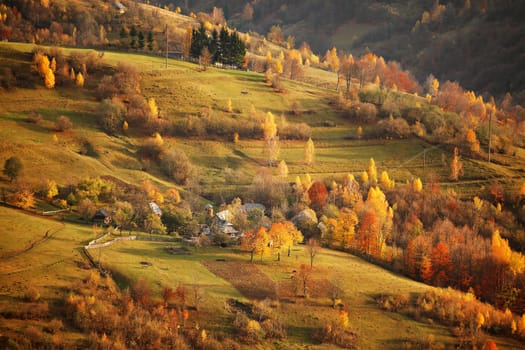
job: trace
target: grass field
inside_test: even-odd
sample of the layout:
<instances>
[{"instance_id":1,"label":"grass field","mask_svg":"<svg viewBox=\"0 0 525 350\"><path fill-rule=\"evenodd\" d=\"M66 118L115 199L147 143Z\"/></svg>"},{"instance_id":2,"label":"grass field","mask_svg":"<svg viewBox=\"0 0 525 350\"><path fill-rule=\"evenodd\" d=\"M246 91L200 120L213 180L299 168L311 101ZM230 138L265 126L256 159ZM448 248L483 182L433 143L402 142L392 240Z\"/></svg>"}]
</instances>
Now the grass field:
<instances>
[{"instance_id":1,"label":"grass field","mask_svg":"<svg viewBox=\"0 0 525 350\"><path fill-rule=\"evenodd\" d=\"M337 96L335 90L293 81L284 81L286 93L275 93L264 82L261 74L210 68L203 73L196 64L170 60L168 69L164 69L164 58L138 54L106 52L103 59L104 64L114 65L120 62L131 62L143 73L143 92L146 97L154 97L164 117L173 120L201 113L211 107L216 114L243 120L248 118L253 107L260 113L273 112L278 122L283 114L289 122L304 122L311 125L316 151L316 163L309 168L303 164L303 141L281 141L280 158L288 163L291 181L298 175L309 173L316 179L338 177L350 172L358 174L367 168L368 160L374 157L379 171L386 170L399 184L417 177L424 179L432 172L447 187L454 188L460 195L463 189L470 194L475 189L490 183L490 179L517 179L523 176L523 160L520 156L507 159L497 154L508 166L495 165L464 158L464 175L460 182L454 183L448 180L449 168L441 162L442 153L451 160L450 150L435 147L417 139L388 140L355 140L358 123L342 117L329 102ZM30 178L35 174L54 180L63 185L87 176L111 175L131 183L139 183L147 177L163 187L171 186L162 176L144 173L135 153L144 138L128 137L111 137L101 132L96 123L96 112L98 105L89 87L84 89L66 88L45 89L35 76L35 87L28 89L19 89L3 93L5 97L0 109L0 162L17 152L18 148L23 147L22 161L27 164L25 175ZM214 194L226 184L224 169L229 168L241 174L237 182L242 188L251 183L254 175L260 167L265 165L262 140L242 140L237 146L227 140L208 140L188 138L171 138L165 135L165 141L183 149L196 165L205 193ZM0 57L8 58L8 65L30 67L28 53L35 46L28 44L0 43ZM72 132L56 133L52 130L55 119L62 114L69 117L74 123ZM28 114L34 111L41 113L45 120L39 125L25 123ZM334 81L334 74L308 68L307 75L316 75L327 81ZM97 153L93 156L82 155L78 152L86 140ZM303 114L296 116L291 113L293 102L298 102ZM336 127L320 127L315 125L326 120L335 123ZM228 99L231 99L234 111L232 116L225 111ZM87 84L94 87L99 77L88 77ZM68 166L68 176L62 176L64 163ZM57 134L58 142L53 141L53 134ZM66 54L73 50L63 49Z\"/></svg>"},{"instance_id":2,"label":"grass field","mask_svg":"<svg viewBox=\"0 0 525 350\"><path fill-rule=\"evenodd\" d=\"M398 349L404 342L417 339L424 340L431 334L436 341L447 345L457 342L449 329L432 323L415 321L398 314L385 312L378 307L374 297L384 293L404 293L414 295L430 288L426 285L401 277L349 254L323 249L315 259L310 299L295 298L290 288L291 273L302 263L310 263L306 250L301 246L294 248L291 257L284 257L281 262L275 261L275 257L265 257L262 263L250 264L248 255L222 248L200 248L189 255L173 255L166 252L164 243L157 243L132 241L118 243L101 251L101 262L116 275L125 277L121 283L124 286L141 277L151 282L158 294L163 286L175 287L180 284L201 286L205 296L201 311L193 316L200 323L205 319L207 329L224 332L231 331L233 316L222 307L227 299L234 298L244 301L249 300L279 299L273 311L286 326L288 333L287 339L274 344L275 348L320 349L330 348L325 344L318 346L313 343L311 337L312 330L337 317L337 311L331 308L329 293L330 286L336 284L344 291L343 301L349 313L351 326L358 334L358 349ZM512 349L519 344L508 340L496 339L501 349ZM144 268L142 262L147 262L152 265Z\"/></svg>"}]
</instances>

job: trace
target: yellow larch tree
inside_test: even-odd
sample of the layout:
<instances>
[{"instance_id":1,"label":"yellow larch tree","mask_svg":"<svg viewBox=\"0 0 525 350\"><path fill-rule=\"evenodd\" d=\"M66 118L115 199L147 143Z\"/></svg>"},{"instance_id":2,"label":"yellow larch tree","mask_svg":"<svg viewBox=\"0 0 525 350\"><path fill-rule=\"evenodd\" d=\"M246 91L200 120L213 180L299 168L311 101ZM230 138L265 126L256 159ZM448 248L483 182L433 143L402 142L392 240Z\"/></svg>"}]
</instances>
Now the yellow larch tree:
<instances>
[{"instance_id":1,"label":"yellow larch tree","mask_svg":"<svg viewBox=\"0 0 525 350\"><path fill-rule=\"evenodd\" d=\"M309 138L305 145L304 154L305 159L305 163L310 166L314 163L315 151L315 147L313 142L311 138Z\"/></svg>"},{"instance_id":2,"label":"yellow larch tree","mask_svg":"<svg viewBox=\"0 0 525 350\"><path fill-rule=\"evenodd\" d=\"M283 160L282 159L279 163L278 168L279 175L281 179L283 182L287 179L289 171L288 167L285 161Z\"/></svg>"},{"instance_id":3,"label":"yellow larch tree","mask_svg":"<svg viewBox=\"0 0 525 350\"><path fill-rule=\"evenodd\" d=\"M79 72L76 77L75 82L76 86L79 87L83 87L84 85L84 78L81 72Z\"/></svg>"},{"instance_id":4,"label":"yellow larch tree","mask_svg":"<svg viewBox=\"0 0 525 350\"><path fill-rule=\"evenodd\" d=\"M159 112L158 111L158 107L154 98L152 97L148 99L148 105L150 109L151 114L153 117L157 117Z\"/></svg>"},{"instance_id":5,"label":"yellow larch tree","mask_svg":"<svg viewBox=\"0 0 525 350\"><path fill-rule=\"evenodd\" d=\"M372 158L371 157L369 161L368 172L368 178L369 182L373 185L377 184L377 170L374 159Z\"/></svg>"},{"instance_id":6,"label":"yellow larch tree","mask_svg":"<svg viewBox=\"0 0 525 350\"><path fill-rule=\"evenodd\" d=\"M420 193L422 191L423 187L423 186L422 182L420 178L415 178L417 179L414 179L412 186L414 192Z\"/></svg>"},{"instance_id":7,"label":"yellow larch tree","mask_svg":"<svg viewBox=\"0 0 525 350\"><path fill-rule=\"evenodd\" d=\"M379 181L380 186L385 190L391 190L393 189L395 185L395 181L391 180L389 177L388 173L385 171L383 171L380 176Z\"/></svg>"},{"instance_id":8,"label":"yellow larch tree","mask_svg":"<svg viewBox=\"0 0 525 350\"><path fill-rule=\"evenodd\" d=\"M45 74L44 78L45 86L50 89L54 87L55 85L55 76L52 70L50 69L48 69Z\"/></svg>"}]
</instances>

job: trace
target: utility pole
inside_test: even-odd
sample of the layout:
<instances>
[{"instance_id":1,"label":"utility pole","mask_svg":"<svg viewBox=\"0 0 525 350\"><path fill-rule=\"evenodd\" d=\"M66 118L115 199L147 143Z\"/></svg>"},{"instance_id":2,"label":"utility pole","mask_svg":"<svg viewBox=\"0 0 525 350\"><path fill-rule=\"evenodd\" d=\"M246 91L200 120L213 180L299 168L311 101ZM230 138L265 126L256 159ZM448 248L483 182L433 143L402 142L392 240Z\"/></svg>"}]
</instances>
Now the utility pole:
<instances>
[{"instance_id":1,"label":"utility pole","mask_svg":"<svg viewBox=\"0 0 525 350\"><path fill-rule=\"evenodd\" d=\"M490 164L491 160L491 143L492 125L492 119L494 108L492 104L490 108L489 119L489 131L488 150L488 161Z\"/></svg>"},{"instance_id":2,"label":"utility pole","mask_svg":"<svg viewBox=\"0 0 525 350\"><path fill-rule=\"evenodd\" d=\"M166 37L166 52L165 67L167 70L168 66L168 51L169 53L168 46L168 26L166 23L165 27Z\"/></svg>"}]
</instances>

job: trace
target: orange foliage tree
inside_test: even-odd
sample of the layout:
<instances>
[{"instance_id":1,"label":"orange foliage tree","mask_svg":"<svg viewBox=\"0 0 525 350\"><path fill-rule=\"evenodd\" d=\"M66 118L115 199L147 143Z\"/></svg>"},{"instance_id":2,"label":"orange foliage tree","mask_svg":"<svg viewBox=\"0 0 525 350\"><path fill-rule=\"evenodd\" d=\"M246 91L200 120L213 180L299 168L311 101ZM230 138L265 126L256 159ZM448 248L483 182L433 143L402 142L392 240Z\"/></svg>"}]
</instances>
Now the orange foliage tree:
<instances>
[{"instance_id":1,"label":"orange foliage tree","mask_svg":"<svg viewBox=\"0 0 525 350\"><path fill-rule=\"evenodd\" d=\"M315 181L308 190L309 199L313 208L318 209L324 208L326 204L328 197L328 193L326 187L323 183L319 181Z\"/></svg>"}]
</instances>

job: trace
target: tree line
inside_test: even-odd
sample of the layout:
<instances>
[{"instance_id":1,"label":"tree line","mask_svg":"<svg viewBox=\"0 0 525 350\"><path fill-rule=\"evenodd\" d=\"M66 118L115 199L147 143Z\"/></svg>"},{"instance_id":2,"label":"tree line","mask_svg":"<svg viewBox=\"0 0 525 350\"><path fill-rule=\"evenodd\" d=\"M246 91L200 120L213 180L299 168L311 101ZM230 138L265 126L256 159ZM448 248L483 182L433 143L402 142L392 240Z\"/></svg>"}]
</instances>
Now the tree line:
<instances>
[{"instance_id":1,"label":"tree line","mask_svg":"<svg viewBox=\"0 0 525 350\"><path fill-rule=\"evenodd\" d=\"M192 30L191 39L191 43L189 51L191 57L197 59L205 60L212 63L221 63L227 65L239 67L243 66L246 53L246 47L236 31L231 31L224 27L219 31L213 29L210 36L202 23L199 28Z\"/></svg>"}]
</instances>

